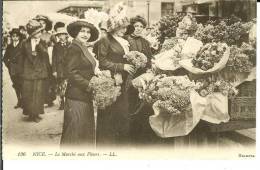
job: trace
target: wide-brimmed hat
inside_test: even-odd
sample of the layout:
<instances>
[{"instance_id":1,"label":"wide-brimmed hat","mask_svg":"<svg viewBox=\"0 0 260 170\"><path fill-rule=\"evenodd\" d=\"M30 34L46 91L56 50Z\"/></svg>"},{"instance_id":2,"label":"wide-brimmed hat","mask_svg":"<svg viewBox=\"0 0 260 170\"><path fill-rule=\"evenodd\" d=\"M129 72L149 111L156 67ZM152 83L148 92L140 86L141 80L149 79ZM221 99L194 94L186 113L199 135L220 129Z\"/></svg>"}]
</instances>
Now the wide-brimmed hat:
<instances>
[{"instance_id":1,"label":"wide-brimmed hat","mask_svg":"<svg viewBox=\"0 0 260 170\"><path fill-rule=\"evenodd\" d=\"M79 21L75 21L71 23L67 26L67 31L70 36L74 38L76 38L76 36L77 36L79 32L82 27L86 27L90 29L91 35L90 39L87 41L91 42L96 41L99 37L99 32L97 28L98 27L96 27L92 24L86 21L82 20L77 20Z\"/></svg>"},{"instance_id":2,"label":"wide-brimmed hat","mask_svg":"<svg viewBox=\"0 0 260 170\"><path fill-rule=\"evenodd\" d=\"M138 15L130 19L130 24L133 25L137 22L143 23L142 24L145 28L147 26L147 22L146 22L145 18L144 18L141 16Z\"/></svg>"},{"instance_id":3,"label":"wide-brimmed hat","mask_svg":"<svg viewBox=\"0 0 260 170\"><path fill-rule=\"evenodd\" d=\"M36 34L42 31L43 29L44 31L44 29L40 23L36 20L30 20L26 26L27 30L28 33L30 37L31 37Z\"/></svg>"},{"instance_id":4,"label":"wide-brimmed hat","mask_svg":"<svg viewBox=\"0 0 260 170\"><path fill-rule=\"evenodd\" d=\"M52 28L52 21L49 19L50 18L44 15L37 15L34 19L38 21L42 20L45 21L46 25L46 26L45 30L48 31L50 31Z\"/></svg>"},{"instance_id":5,"label":"wide-brimmed hat","mask_svg":"<svg viewBox=\"0 0 260 170\"><path fill-rule=\"evenodd\" d=\"M60 27L56 29L57 31L56 30L55 35L64 34L68 34L68 33L65 27Z\"/></svg>"},{"instance_id":6,"label":"wide-brimmed hat","mask_svg":"<svg viewBox=\"0 0 260 170\"><path fill-rule=\"evenodd\" d=\"M21 34L19 28L13 28L9 33L11 37L13 34L17 34L20 38L21 36Z\"/></svg>"}]
</instances>

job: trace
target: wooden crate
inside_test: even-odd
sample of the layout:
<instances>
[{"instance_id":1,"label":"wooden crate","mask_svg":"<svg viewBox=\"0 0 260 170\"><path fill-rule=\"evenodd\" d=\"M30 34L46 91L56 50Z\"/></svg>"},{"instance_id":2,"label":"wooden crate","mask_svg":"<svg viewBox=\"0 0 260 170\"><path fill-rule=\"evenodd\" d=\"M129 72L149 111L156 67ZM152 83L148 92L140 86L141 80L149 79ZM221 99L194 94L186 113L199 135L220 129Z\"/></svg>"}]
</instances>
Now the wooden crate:
<instances>
[{"instance_id":1,"label":"wooden crate","mask_svg":"<svg viewBox=\"0 0 260 170\"><path fill-rule=\"evenodd\" d=\"M229 111L231 119L232 120L252 120L256 119L256 82L255 80L250 82L245 82L238 86L239 94L235 98L230 100L229 103Z\"/></svg>"}]
</instances>

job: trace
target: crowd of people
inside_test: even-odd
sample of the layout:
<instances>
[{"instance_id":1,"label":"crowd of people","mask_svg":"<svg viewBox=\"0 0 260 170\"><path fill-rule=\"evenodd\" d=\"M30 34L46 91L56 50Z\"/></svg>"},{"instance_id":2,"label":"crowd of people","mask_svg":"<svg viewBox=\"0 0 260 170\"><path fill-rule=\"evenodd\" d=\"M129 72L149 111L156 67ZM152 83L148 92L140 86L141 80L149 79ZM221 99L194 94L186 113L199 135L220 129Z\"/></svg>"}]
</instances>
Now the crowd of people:
<instances>
[{"instance_id":1,"label":"crowd of people","mask_svg":"<svg viewBox=\"0 0 260 170\"><path fill-rule=\"evenodd\" d=\"M132 87L128 88L124 88L126 79L129 74L135 77L145 72L151 67L152 51L150 43L142 36L147 24L146 20L140 16L133 17L129 20L127 17L111 18L104 28L101 24L99 28L86 20L79 19L66 25L62 21L57 23L53 26L51 20L46 16L42 15L38 15L29 21L25 27L13 28L10 33L11 41L6 48L3 60L8 70L17 96L18 102L15 108L22 108L24 115L28 116L28 121L39 123L42 120L41 114L44 114L44 105L53 106L53 102L58 95L60 103L59 109L64 110L64 118L63 129L61 139L61 146L85 146L89 147L94 146L109 146L128 145L132 143L147 143L157 138L153 132L149 125L149 117L153 112L152 108L148 106L142 106L140 110L141 101L138 96L138 91ZM109 70L115 79L118 74L122 75L123 80L121 94L117 99L115 103L103 110L97 110L97 121L95 126L93 98L91 93L87 87L92 77L102 73L96 70ZM136 72L134 66L128 63L124 55L130 51L137 51L143 53L148 59L147 67Z\"/></svg>"}]
</instances>

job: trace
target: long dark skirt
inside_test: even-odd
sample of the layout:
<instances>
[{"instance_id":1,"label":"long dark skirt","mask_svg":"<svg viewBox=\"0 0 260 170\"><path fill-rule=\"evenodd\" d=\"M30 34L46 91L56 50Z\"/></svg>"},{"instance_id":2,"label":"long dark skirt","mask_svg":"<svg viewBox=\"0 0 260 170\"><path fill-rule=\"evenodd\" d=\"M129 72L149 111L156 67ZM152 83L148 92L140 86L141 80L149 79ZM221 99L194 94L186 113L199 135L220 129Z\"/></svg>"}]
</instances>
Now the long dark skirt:
<instances>
[{"instance_id":1,"label":"long dark skirt","mask_svg":"<svg viewBox=\"0 0 260 170\"><path fill-rule=\"evenodd\" d=\"M129 143L129 129L130 117L128 113L128 97L126 93L122 93L122 95L118 97L117 101L114 103L109 107L108 107L104 110L98 110L97 117L97 146L100 147L115 146L124 145L128 145Z\"/></svg>"},{"instance_id":2,"label":"long dark skirt","mask_svg":"<svg viewBox=\"0 0 260 170\"><path fill-rule=\"evenodd\" d=\"M55 86L56 86L55 78L53 76L49 76L48 79L46 79L44 87L45 85L45 104L52 104L53 102L56 98Z\"/></svg>"},{"instance_id":3,"label":"long dark skirt","mask_svg":"<svg viewBox=\"0 0 260 170\"><path fill-rule=\"evenodd\" d=\"M151 106L147 104L144 103L139 97L139 95L138 90L133 87L130 87L128 91L129 101L129 111L131 115L130 128L130 140L132 145L145 146L143 145L151 144L155 144L158 142L160 142L160 138L156 136L156 135L150 126L149 121L149 117L154 114L154 112Z\"/></svg>"},{"instance_id":4,"label":"long dark skirt","mask_svg":"<svg viewBox=\"0 0 260 170\"><path fill-rule=\"evenodd\" d=\"M23 82L22 91L23 109L23 114L28 115L32 117L36 117L40 114L43 114L44 112L44 108L45 90L44 86L46 81L45 79L43 80L24 80Z\"/></svg>"},{"instance_id":5,"label":"long dark skirt","mask_svg":"<svg viewBox=\"0 0 260 170\"><path fill-rule=\"evenodd\" d=\"M77 148L82 146L89 147L94 147L95 145L95 129L94 114L93 105L92 101L86 102L78 101L76 100L66 99L65 103L64 114L64 119L62 135L61 140L61 147L77 147Z\"/></svg>"}]
</instances>

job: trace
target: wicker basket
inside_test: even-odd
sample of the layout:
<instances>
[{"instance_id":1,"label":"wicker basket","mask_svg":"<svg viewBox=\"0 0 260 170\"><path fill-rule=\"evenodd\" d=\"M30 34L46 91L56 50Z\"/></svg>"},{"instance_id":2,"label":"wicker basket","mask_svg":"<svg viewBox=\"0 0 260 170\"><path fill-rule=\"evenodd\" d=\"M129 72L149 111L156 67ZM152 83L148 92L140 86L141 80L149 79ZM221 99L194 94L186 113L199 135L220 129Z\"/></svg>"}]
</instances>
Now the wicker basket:
<instances>
[{"instance_id":1,"label":"wicker basket","mask_svg":"<svg viewBox=\"0 0 260 170\"><path fill-rule=\"evenodd\" d=\"M253 82L245 82L238 86L239 93L238 96L231 100L229 105L230 107L229 113L230 113L231 120L251 120L256 118L256 81L251 81Z\"/></svg>"}]
</instances>

